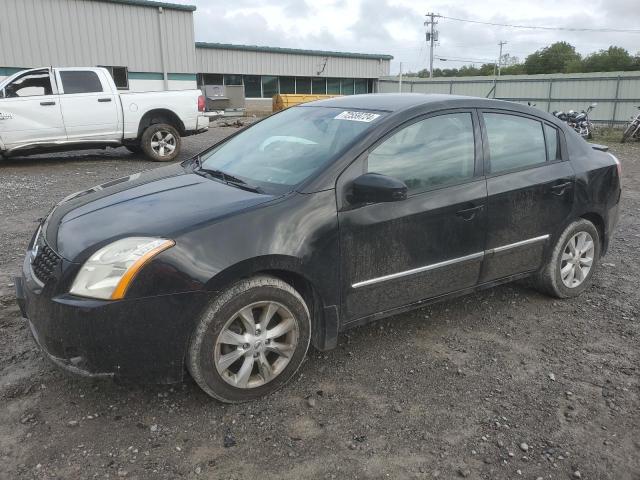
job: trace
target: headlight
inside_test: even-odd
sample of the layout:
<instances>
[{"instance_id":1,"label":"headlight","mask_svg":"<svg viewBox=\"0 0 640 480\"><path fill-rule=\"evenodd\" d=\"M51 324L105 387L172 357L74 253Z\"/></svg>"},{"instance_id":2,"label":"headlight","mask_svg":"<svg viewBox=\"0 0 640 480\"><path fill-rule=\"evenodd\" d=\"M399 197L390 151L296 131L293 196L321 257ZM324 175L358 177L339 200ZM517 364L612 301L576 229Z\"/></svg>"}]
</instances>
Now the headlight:
<instances>
[{"instance_id":1,"label":"headlight","mask_svg":"<svg viewBox=\"0 0 640 480\"><path fill-rule=\"evenodd\" d=\"M81 296L102 299L119 299L123 298L130 283L141 268L157 254L175 245L174 241L165 239L142 237L131 237L116 241L102 248L92 255L84 264L76 276L69 293Z\"/></svg>"}]
</instances>

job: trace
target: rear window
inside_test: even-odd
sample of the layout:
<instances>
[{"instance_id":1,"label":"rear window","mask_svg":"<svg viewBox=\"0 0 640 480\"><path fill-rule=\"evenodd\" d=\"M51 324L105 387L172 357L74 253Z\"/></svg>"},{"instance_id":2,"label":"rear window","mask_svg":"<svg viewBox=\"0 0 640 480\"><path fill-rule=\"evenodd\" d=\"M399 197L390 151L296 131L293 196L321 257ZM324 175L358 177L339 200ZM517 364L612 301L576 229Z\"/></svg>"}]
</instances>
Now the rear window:
<instances>
[{"instance_id":1,"label":"rear window","mask_svg":"<svg viewBox=\"0 0 640 480\"><path fill-rule=\"evenodd\" d=\"M102 92L103 90L99 77L94 71L61 71L60 75L62 82L63 89L65 94L91 93L98 92Z\"/></svg>"}]
</instances>

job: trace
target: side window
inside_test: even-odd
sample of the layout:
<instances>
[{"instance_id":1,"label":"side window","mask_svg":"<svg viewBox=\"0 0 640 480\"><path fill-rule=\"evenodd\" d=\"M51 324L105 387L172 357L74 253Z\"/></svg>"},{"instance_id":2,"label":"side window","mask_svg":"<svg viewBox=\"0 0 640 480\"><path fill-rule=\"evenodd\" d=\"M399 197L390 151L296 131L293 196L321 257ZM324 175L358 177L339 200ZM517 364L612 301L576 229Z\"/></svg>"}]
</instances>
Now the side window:
<instances>
[{"instance_id":1,"label":"side window","mask_svg":"<svg viewBox=\"0 0 640 480\"><path fill-rule=\"evenodd\" d=\"M52 95L52 88L48 69L27 74L26 74L16 79L5 88L5 97L10 98L36 96Z\"/></svg>"},{"instance_id":2,"label":"side window","mask_svg":"<svg viewBox=\"0 0 640 480\"><path fill-rule=\"evenodd\" d=\"M414 123L398 131L369 153L368 158L368 171L382 174L397 178L405 182L411 194L440 186L460 182L473 177L475 153L474 134L471 113L454 113L436 116Z\"/></svg>"},{"instance_id":3,"label":"side window","mask_svg":"<svg viewBox=\"0 0 640 480\"><path fill-rule=\"evenodd\" d=\"M98 92L102 92L103 90L99 77L94 71L61 71L60 75L65 95L66 94L91 93Z\"/></svg>"},{"instance_id":4,"label":"side window","mask_svg":"<svg viewBox=\"0 0 640 480\"><path fill-rule=\"evenodd\" d=\"M545 141L541 122L536 120L508 114L496 113L483 113L487 132L490 154L490 173L497 173L505 171L534 165L546 162L547 157Z\"/></svg>"},{"instance_id":5,"label":"side window","mask_svg":"<svg viewBox=\"0 0 640 480\"><path fill-rule=\"evenodd\" d=\"M549 125L544 124L544 128L546 144L547 152L547 159L550 161L561 159L561 154L559 146L558 135L557 129Z\"/></svg>"}]
</instances>

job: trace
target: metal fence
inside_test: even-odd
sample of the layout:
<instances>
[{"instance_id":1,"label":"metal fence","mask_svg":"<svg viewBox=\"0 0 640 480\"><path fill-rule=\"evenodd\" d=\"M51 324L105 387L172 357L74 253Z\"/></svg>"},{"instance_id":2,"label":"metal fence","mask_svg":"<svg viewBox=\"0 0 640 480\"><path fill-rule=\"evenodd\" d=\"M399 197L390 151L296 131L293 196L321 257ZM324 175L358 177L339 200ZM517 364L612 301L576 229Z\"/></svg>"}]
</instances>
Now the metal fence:
<instances>
[{"instance_id":1,"label":"metal fence","mask_svg":"<svg viewBox=\"0 0 640 480\"><path fill-rule=\"evenodd\" d=\"M586 109L592 103L598 104L590 115L594 122L612 124L625 124L631 116L637 114L636 106L640 106L640 72L608 72L604 73L543 75L488 77L457 77L432 79L403 78L401 86L397 77L387 77L379 80L379 93L403 92L456 94L492 98L522 103L532 102L538 108L548 112Z\"/></svg>"}]
</instances>

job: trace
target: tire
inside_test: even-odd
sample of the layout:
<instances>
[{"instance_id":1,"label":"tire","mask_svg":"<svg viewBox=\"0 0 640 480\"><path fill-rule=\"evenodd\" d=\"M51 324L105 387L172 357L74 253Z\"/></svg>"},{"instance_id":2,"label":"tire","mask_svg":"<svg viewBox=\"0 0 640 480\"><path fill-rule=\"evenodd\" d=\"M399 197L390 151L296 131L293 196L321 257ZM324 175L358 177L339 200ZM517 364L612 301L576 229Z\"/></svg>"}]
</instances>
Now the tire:
<instances>
[{"instance_id":1,"label":"tire","mask_svg":"<svg viewBox=\"0 0 640 480\"><path fill-rule=\"evenodd\" d=\"M536 286L543 292L558 298L565 298L576 297L589 287L594 273L597 269L600 256L601 246L600 234L594 224L585 219L579 219L570 224L561 234L546 263L536 276ZM593 247L591 251L579 256L580 260L574 270L575 276L571 277L569 265L577 258L563 259L563 254L573 255L569 242L584 234L592 239ZM592 260L587 273L583 273L589 256ZM563 268L567 268L569 277L563 280ZM579 283L569 286L566 282L572 283L579 281ZM583 245L588 247L588 240Z\"/></svg>"},{"instance_id":2,"label":"tire","mask_svg":"<svg viewBox=\"0 0 640 480\"><path fill-rule=\"evenodd\" d=\"M166 124L151 124L143 133L141 139L141 147L147 157L154 161L161 162L169 162L174 160L179 153L181 145L181 140L179 132L173 126Z\"/></svg>"},{"instance_id":3,"label":"tire","mask_svg":"<svg viewBox=\"0 0 640 480\"><path fill-rule=\"evenodd\" d=\"M632 134L635 130L636 126L635 122L632 122L627 128L624 132L620 143L624 143L631 138Z\"/></svg>"},{"instance_id":4,"label":"tire","mask_svg":"<svg viewBox=\"0 0 640 480\"><path fill-rule=\"evenodd\" d=\"M129 145L125 145L125 148L130 152L134 154L139 154L143 153L143 149L142 149L141 145L137 144L131 144Z\"/></svg>"},{"instance_id":5,"label":"tire","mask_svg":"<svg viewBox=\"0 0 640 480\"><path fill-rule=\"evenodd\" d=\"M282 387L292 378L303 362L309 347L311 332L311 321L308 307L299 293L289 284L273 276L262 275L239 281L215 298L201 316L189 345L187 360L187 367L191 375L202 390L215 399L228 403L238 403L254 400L274 392ZM252 323L241 312L250 315L255 321L254 326L266 325L259 322L262 315L268 316L267 312L272 312L266 327L252 335L245 326ZM279 347L288 352L288 357L274 353ZM264 366L265 359L271 366L267 371ZM289 328L284 335L273 336Z\"/></svg>"}]
</instances>

